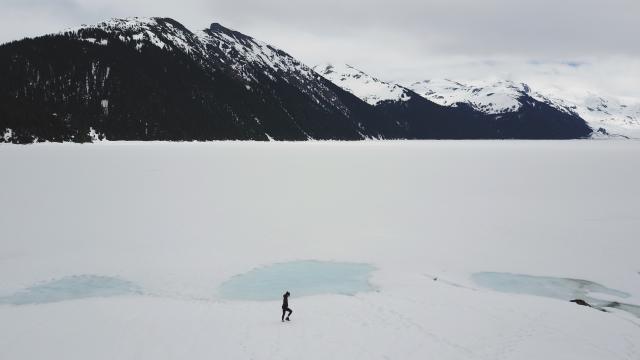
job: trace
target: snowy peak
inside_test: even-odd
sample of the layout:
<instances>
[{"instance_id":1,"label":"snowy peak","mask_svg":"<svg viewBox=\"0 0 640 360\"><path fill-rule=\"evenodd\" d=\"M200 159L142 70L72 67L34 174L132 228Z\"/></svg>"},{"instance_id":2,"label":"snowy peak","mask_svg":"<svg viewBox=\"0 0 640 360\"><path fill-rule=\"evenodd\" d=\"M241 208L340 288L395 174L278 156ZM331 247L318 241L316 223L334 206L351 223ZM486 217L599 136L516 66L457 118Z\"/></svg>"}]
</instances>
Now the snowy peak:
<instances>
[{"instance_id":1,"label":"snowy peak","mask_svg":"<svg viewBox=\"0 0 640 360\"><path fill-rule=\"evenodd\" d=\"M196 36L182 25L171 18L156 18L133 17L131 18L115 18L93 25L85 25L63 31L62 35L79 38L81 40L101 45L106 45L111 41L120 41L134 46L138 51L147 46L153 46L170 51L181 51L189 54L202 53L204 49Z\"/></svg>"},{"instance_id":2,"label":"snowy peak","mask_svg":"<svg viewBox=\"0 0 640 360\"><path fill-rule=\"evenodd\" d=\"M122 42L140 51L151 46L167 51L182 52L204 67L216 71L222 70L228 75L244 83L248 90L266 81L274 83L281 81L293 86L310 97L323 108L335 107L345 115L349 112L332 93L314 71L285 52L263 42L214 22L207 29L192 32L176 21L169 18L136 18L113 19L91 26L84 26L66 31L61 34L100 45L106 45L114 41Z\"/></svg>"},{"instance_id":3,"label":"snowy peak","mask_svg":"<svg viewBox=\"0 0 640 360\"><path fill-rule=\"evenodd\" d=\"M595 130L604 129L604 134L634 137L640 136L640 102L629 104L625 104L613 98L598 96L591 93L585 93L580 96L567 96L561 92L551 90L533 91L527 84L508 81L463 83L446 79L441 80L426 80L414 83L409 86L413 91L426 98L441 105L455 107L459 104L466 104L478 111L488 114L502 114L519 111L525 103L532 103L541 102L567 114L576 114L582 118ZM593 134L602 134L603 132Z\"/></svg>"},{"instance_id":4,"label":"snowy peak","mask_svg":"<svg viewBox=\"0 0 640 360\"><path fill-rule=\"evenodd\" d=\"M340 65L326 64L313 67L313 69L321 75L346 91L355 95L364 101L372 105L376 105L383 101L408 101L411 97L410 92L405 88L399 85L382 81L348 64Z\"/></svg>"},{"instance_id":5,"label":"snowy peak","mask_svg":"<svg viewBox=\"0 0 640 360\"><path fill-rule=\"evenodd\" d=\"M422 96L441 105L454 107L460 104L465 104L482 113L492 115L497 115L519 111L524 105L533 106L543 103L561 112L568 114L576 114L576 107L556 98L531 89L529 85L506 80L492 82L486 81L478 81L465 84L460 82L445 79L443 80L426 80L411 84L410 88Z\"/></svg>"},{"instance_id":6,"label":"snowy peak","mask_svg":"<svg viewBox=\"0 0 640 360\"><path fill-rule=\"evenodd\" d=\"M335 95L324 82L312 69L291 56L287 53L268 44L241 33L225 27L217 23L212 23L209 28L197 33L206 51L209 61L228 70L227 73L245 83L248 89L264 82L278 83L282 82L294 87L311 98L314 102L324 109L334 108L344 115L349 117L349 110Z\"/></svg>"},{"instance_id":7,"label":"snowy peak","mask_svg":"<svg viewBox=\"0 0 640 360\"><path fill-rule=\"evenodd\" d=\"M640 102L633 104L626 104L616 99L603 97L592 94L588 94L582 101L577 110L580 113L589 121L598 122L606 122L618 126L640 127Z\"/></svg>"},{"instance_id":8,"label":"snowy peak","mask_svg":"<svg viewBox=\"0 0 640 360\"><path fill-rule=\"evenodd\" d=\"M600 96L590 92L581 95L563 96L555 94L551 95L556 103L570 108L586 120L593 129L598 131L593 136L606 136L640 138L640 100L635 100L622 101L616 98Z\"/></svg>"},{"instance_id":9,"label":"snowy peak","mask_svg":"<svg viewBox=\"0 0 640 360\"><path fill-rule=\"evenodd\" d=\"M212 56L218 60L232 67L246 80L250 82L258 81L256 73L261 73L274 81L278 73L295 74L300 74L305 78L311 79L315 78L315 74L311 69L283 51L275 48L268 44L236 31L227 28L217 23L212 23L210 27L197 34Z\"/></svg>"},{"instance_id":10,"label":"snowy peak","mask_svg":"<svg viewBox=\"0 0 640 360\"><path fill-rule=\"evenodd\" d=\"M120 41L134 46L140 50L147 46L154 46L167 51L181 51L201 62L215 63L230 66L248 81L258 81L253 73L258 69L270 78L275 79L275 72L302 72L309 77L315 77L314 72L284 52L244 34L227 28L218 23L212 23L209 28L201 31L192 32L171 18L135 18L113 19L89 26L84 25L78 28L66 30L61 34L101 45L105 45L114 40Z\"/></svg>"},{"instance_id":11,"label":"snowy peak","mask_svg":"<svg viewBox=\"0 0 640 360\"><path fill-rule=\"evenodd\" d=\"M471 84L465 84L447 79L440 80L426 80L414 83L410 85L411 89L420 95L434 102L444 106L456 106L460 103L464 103L469 105L476 110L488 114L499 114L517 111L522 105L522 99L528 96L539 97L532 93L528 85L521 83L516 83L509 81L500 81L493 83L485 83L479 82Z\"/></svg>"}]
</instances>

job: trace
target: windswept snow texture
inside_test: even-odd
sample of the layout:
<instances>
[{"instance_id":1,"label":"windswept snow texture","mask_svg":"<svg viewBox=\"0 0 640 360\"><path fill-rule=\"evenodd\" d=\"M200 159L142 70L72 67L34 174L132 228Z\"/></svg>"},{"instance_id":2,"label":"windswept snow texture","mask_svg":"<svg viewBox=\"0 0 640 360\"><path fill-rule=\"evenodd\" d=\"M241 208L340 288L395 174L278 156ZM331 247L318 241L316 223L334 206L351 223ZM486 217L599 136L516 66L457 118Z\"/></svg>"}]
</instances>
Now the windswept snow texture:
<instances>
[{"instance_id":1,"label":"windswept snow texture","mask_svg":"<svg viewBox=\"0 0 640 360\"><path fill-rule=\"evenodd\" d=\"M75 275L36 284L23 290L17 292L11 295L0 297L0 304L26 305L29 304L43 304L71 300L95 297L106 297L137 294L142 294L141 289L133 283L122 279L112 277L93 275Z\"/></svg>"},{"instance_id":2,"label":"windswept snow texture","mask_svg":"<svg viewBox=\"0 0 640 360\"><path fill-rule=\"evenodd\" d=\"M314 70L327 79L340 87L346 91L355 95L364 101L372 105L376 105L383 101L408 101L411 97L407 89L399 85L382 81L348 64L342 65L326 64L315 66Z\"/></svg>"},{"instance_id":3,"label":"windswept snow texture","mask_svg":"<svg viewBox=\"0 0 640 360\"><path fill-rule=\"evenodd\" d=\"M333 262L308 260L275 264L255 269L247 273L235 276L221 285L219 290L221 297L226 299L245 300L278 300L285 291L289 291L296 297L323 294L332 294L353 295L359 292L372 291L373 287L369 282L370 273L376 268L368 264L362 264L342 262Z\"/></svg>"},{"instance_id":4,"label":"windswept snow texture","mask_svg":"<svg viewBox=\"0 0 640 360\"><path fill-rule=\"evenodd\" d=\"M633 314L640 317L640 306L632 304L619 303L620 299L630 298L630 294L625 292L609 288L591 281L578 279L561 278L504 273L486 272L472 274L473 279L478 285L498 291L502 292L534 295L559 299L568 301L578 299L584 300L591 305L599 309L603 309L607 307L630 309Z\"/></svg>"}]
</instances>

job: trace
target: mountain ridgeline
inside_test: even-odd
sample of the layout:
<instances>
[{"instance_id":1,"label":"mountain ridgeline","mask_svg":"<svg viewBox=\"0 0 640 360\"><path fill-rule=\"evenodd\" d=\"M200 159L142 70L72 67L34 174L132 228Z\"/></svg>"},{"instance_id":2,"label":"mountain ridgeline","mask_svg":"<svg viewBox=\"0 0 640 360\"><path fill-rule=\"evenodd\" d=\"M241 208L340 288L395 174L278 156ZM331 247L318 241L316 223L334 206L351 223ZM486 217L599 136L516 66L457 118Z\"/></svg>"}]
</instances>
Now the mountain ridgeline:
<instances>
[{"instance_id":1,"label":"mountain ridgeline","mask_svg":"<svg viewBox=\"0 0 640 360\"><path fill-rule=\"evenodd\" d=\"M588 137L593 130L577 115L524 96L517 111L499 114L488 114L465 104L453 107L437 104L413 91L396 85L404 97L396 99L382 98L372 102L343 86L326 72L328 67L314 70L279 49L215 23L203 31L192 32L174 20L167 18L132 18L111 20L92 26L84 26L54 34L12 42L0 46L0 142L29 143L42 141L149 140L189 141L222 140L295 140L326 139L342 140L379 139L563 139Z\"/></svg>"}]
</instances>

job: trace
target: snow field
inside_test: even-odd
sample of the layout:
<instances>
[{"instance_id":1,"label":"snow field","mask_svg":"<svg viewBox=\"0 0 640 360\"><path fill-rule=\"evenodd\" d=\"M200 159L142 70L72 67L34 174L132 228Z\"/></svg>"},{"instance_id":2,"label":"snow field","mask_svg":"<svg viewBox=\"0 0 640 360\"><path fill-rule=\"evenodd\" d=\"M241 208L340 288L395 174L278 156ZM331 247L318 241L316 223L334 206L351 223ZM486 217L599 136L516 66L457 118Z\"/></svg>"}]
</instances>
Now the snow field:
<instances>
[{"instance_id":1,"label":"snow field","mask_svg":"<svg viewBox=\"0 0 640 360\"><path fill-rule=\"evenodd\" d=\"M627 303L640 304L638 261L640 173L636 165L640 143L633 141L495 141L371 142L352 143L328 142L294 143L131 143L7 145L0 146L2 205L0 212L0 297L6 297L40 283L81 275L121 279L142 293L81 298L41 304L0 304L0 359L173 359L177 358L336 359L637 359L640 355L640 319L621 309L606 313L560 300L524 294L508 294L481 287L471 279L475 272L494 272L588 280L628 294ZM228 301L219 296L218 287L233 277L268 265L306 260L371 264L375 269L368 278L374 290L353 295L321 294L300 297L291 289L292 323L280 323L280 301Z\"/></svg>"}]
</instances>

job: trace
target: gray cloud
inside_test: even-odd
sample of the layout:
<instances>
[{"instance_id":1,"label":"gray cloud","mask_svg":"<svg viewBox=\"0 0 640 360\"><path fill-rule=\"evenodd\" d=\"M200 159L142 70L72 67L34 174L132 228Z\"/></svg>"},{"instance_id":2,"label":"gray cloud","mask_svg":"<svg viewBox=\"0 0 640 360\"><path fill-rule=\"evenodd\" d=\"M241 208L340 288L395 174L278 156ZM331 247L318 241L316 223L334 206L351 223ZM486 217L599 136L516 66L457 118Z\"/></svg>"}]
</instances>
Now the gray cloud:
<instances>
[{"instance_id":1,"label":"gray cloud","mask_svg":"<svg viewBox=\"0 0 640 360\"><path fill-rule=\"evenodd\" d=\"M640 18L640 1L634 0L527 0L386 0L326 0L321 2L305 0L234 0L187 0L164 2L145 0L0 0L3 10L0 16L0 42L56 31L85 23L93 23L112 17L141 16L170 16L193 29L203 28L215 21L280 47L310 64L328 61L352 63L392 80L407 81L446 74L450 77L464 76L471 70L494 76L543 76L545 72L558 72L567 76L586 76L594 80L592 73L603 74L617 66L610 66L613 58L631 74L635 74L640 54L638 22ZM616 80L615 92L627 94L640 91L627 80L627 89ZM605 79L597 79L596 83L607 88Z\"/></svg>"},{"instance_id":2,"label":"gray cloud","mask_svg":"<svg viewBox=\"0 0 640 360\"><path fill-rule=\"evenodd\" d=\"M290 29L320 35L342 35L351 36L371 32L382 32L413 38L415 46L434 51L459 54L473 54L516 53L528 55L541 54L560 56L615 52L640 54L640 46L632 46L640 33L637 26L640 15L640 2L633 0L592 1L586 0L538 0L534 1L512 0L441 0L349 1L329 0L321 2L277 0L258 2L247 0L238 0L231 3L222 1L209 3L210 8L246 27L267 23L279 24Z\"/></svg>"}]
</instances>

